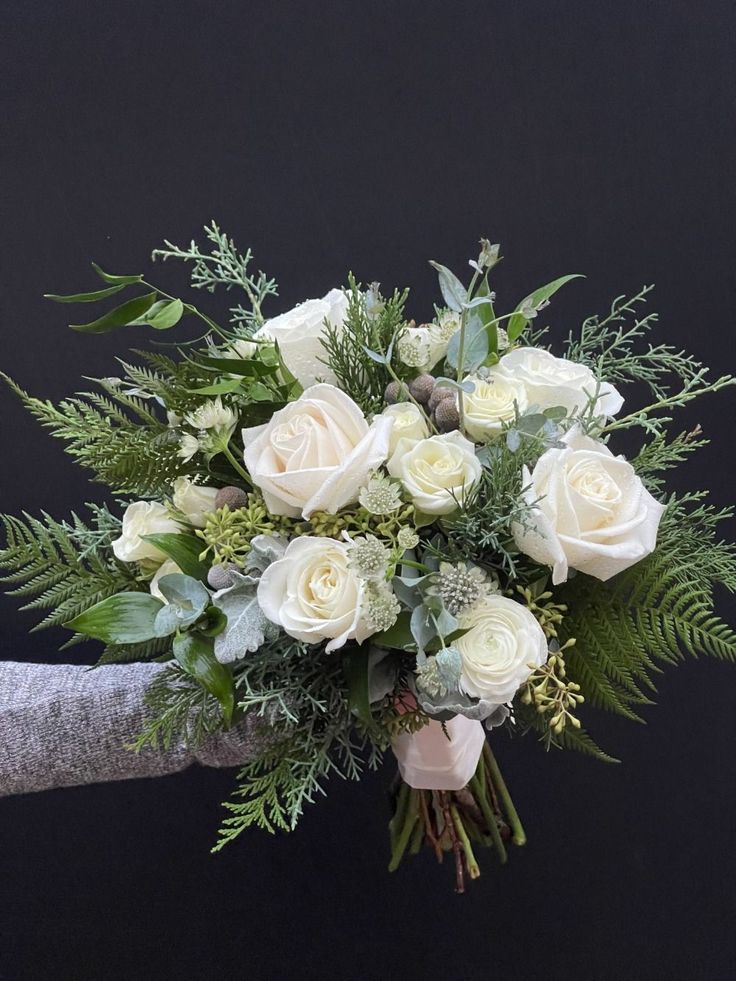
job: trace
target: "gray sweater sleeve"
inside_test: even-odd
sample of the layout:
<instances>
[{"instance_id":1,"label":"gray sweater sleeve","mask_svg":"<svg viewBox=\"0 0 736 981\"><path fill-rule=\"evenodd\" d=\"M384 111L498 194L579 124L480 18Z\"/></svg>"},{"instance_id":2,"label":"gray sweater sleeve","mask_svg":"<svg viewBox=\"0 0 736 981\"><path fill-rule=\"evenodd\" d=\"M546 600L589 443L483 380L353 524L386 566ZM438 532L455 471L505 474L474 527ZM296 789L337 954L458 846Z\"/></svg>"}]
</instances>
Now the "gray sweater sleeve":
<instances>
[{"instance_id":1,"label":"gray sweater sleeve","mask_svg":"<svg viewBox=\"0 0 736 981\"><path fill-rule=\"evenodd\" d=\"M133 778L159 776L179 771L194 763L218 767L241 766L256 754L256 737L247 718L230 732L214 735L193 752L180 743L166 750L145 749L138 754L126 748L141 732L147 717L143 696L148 685L166 665L142 663L104 666L91 671L82 666L0 662L0 796L74 785Z\"/></svg>"}]
</instances>

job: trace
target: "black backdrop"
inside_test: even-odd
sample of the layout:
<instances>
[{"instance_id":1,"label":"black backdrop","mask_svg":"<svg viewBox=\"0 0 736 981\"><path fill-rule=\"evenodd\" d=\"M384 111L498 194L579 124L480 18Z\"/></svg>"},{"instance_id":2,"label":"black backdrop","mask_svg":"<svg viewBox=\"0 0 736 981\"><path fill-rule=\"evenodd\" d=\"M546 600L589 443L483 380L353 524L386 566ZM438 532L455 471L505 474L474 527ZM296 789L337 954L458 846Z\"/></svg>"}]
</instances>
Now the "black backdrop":
<instances>
[{"instance_id":1,"label":"black backdrop","mask_svg":"<svg viewBox=\"0 0 736 981\"><path fill-rule=\"evenodd\" d=\"M86 288L91 258L116 271L139 272L164 236L184 241L213 216L256 251L258 261L282 284L278 310L344 281L347 271L414 290L412 313L422 317L437 296L428 257L461 268L481 233L501 242L506 256L495 281L507 305L541 282L573 270L588 274L556 299L549 318L561 333L620 293L653 281L666 335L723 368L733 367L735 7L719 0L586 2L192 3L6 2L2 4L1 365L37 393L57 398L75 389L80 375L108 375L128 339L119 335L87 339L65 330L64 310L47 306L40 293ZM279 979L332 977L352 981L429 975L475 979L721 979L733 971L733 667L701 661L664 676L646 728L599 716L591 723L597 738L626 761L618 768L559 753L547 756L530 740L497 746L531 840L501 872L488 871L464 898L452 895L450 871L424 857L390 877L386 871L384 772L356 785L333 785L294 835L275 841L254 833L216 858L207 854L231 776L202 770L163 780L62 791L0 802L0 979ZM58 515L100 494L7 394L0 394L2 511L47 509ZM732 500L732 399L725 393L699 405L696 416L717 442L677 476L678 486L710 485L719 505ZM3 598L0 657L53 662L59 637L25 634L32 621ZM167 267L156 271L159 281L183 290L184 273Z\"/></svg>"}]
</instances>

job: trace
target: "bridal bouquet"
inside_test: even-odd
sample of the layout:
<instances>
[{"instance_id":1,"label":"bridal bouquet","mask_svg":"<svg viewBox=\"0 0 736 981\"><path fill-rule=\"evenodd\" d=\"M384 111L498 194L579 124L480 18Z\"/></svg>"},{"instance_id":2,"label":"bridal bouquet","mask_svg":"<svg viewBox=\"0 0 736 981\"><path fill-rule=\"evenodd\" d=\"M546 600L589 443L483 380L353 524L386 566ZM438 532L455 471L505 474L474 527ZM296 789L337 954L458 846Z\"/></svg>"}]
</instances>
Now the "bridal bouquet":
<instances>
[{"instance_id":1,"label":"bridal bouquet","mask_svg":"<svg viewBox=\"0 0 736 981\"><path fill-rule=\"evenodd\" d=\"M260 755L241 770L216 849L251 827L290 830L332 773L356 780L391 751L399 766L391 790L390 868L424 847L453 859L458 891L479 874L477 854L488 845L504 863L509 843L524 844L524 831L494 754L509 733L534 733L545 747L571 748L611 761L590 735L599 708L636 720L654 692L652 677L664 665L698 653L736 659L736 634L714 614L714 586L736 587L736 550L716 535L724 513L703 502L704 494L666 495L663 474L705 443L700 429L671 430L674 409L736 382L730 375L714 379L692 356L647 338L657 315L642 312L649 286L562 336L539 323L550 299L575 276L557 278L500 314L492 282L500 248L484 239L464 278L436 262L441 306L422 301L407 315L407 290L387 294L356 281L273 317L265 311L277 288L214 223L206 228L207 247L166 244L153 257L190 262L194 288L236 290L238 302L220 322L135 275L112 275L95 266L101 289L49 299L85 308L121 294L125 302L72 328L93 335L123 327L158 338L182 323L198 324L197 338L152 345L88 392L54 404L33 397L5 378L33 414L116 498L65 520L5 516L6 546L0 555L5 582L50 624L103 643L99 664L151 658L167 663L148 693L150 720L131 752L183 739L192 744L247 717L260 733ZM616 443L624 432L633 452L627 460ZM622 408L631 391L643 407Z\"/></svg>"}]
</instances>

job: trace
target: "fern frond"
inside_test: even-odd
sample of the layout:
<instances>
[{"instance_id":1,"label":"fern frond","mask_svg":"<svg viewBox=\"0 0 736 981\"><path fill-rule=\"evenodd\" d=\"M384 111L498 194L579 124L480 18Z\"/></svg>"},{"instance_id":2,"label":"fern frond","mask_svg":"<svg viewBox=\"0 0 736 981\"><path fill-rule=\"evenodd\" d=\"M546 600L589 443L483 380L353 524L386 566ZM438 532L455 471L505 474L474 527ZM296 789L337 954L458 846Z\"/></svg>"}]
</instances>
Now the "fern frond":
<instances>
[{"instance_id":1,"label":"fern frond","mask_svg":"<svg viewBox=\"0 0 736 981\"><path fill-rule=\"evenodd\" d=\"M57 521L44 512L40 519L26 514L21 517L0 515L7 543L0 551L0 582L9 588L9 594L29 598L22 609L34 611L48 611L33 630L62 624L98 602L121 591L140 590L147 587L136 579L134 568L118 561L111 551L109 529L105 529L106 542L92 547L90 540L111 516L105 509L91 507L94 522L98 525L97 529L85 525L76 514L71 523Z\"/></svg>"},{"instance_id":2,"label":"fern frond","mask_svg":"<svg viewBox=\"0 0 736 981\"><path fill-rule=\"evenodd\" d=\"M7 376L0 373L35 418L56 437L64 441L66 452L82 465L93 471L96 481L110 486L118 493L144 498L164 494L179 475L193 473L197 462L185 464L178 455L178 436L155 416L142 401L108 385L106 395L84 394L62 400L58 405L31 396ZM131 412L139 421L130 417Z\"/></svg>"},{"instance_id":3,"label":"fern frond","mask_svg":"<svg viewBox=\"0 0 736 981\"><path fill-rule=\"evenodd\" d=\"M660 526L658 547L650 557L606 583L579 574L560 589L560 599L569 607L559 632L561 644L574 638L576 642L565 654L570 676L581 685L582 692L589 704L632 718L638 718L634 706L651 703L647 692L656 692L652 677L663 664L674 664L686 657L709 656L736 662L736 632L720 619L714 611L714 588L718 583L733 591L736 586L736 547L715 539L718 522L731 514L700 503L698 494L682 500L671 498Z\"/></svg>"}]
</instances>

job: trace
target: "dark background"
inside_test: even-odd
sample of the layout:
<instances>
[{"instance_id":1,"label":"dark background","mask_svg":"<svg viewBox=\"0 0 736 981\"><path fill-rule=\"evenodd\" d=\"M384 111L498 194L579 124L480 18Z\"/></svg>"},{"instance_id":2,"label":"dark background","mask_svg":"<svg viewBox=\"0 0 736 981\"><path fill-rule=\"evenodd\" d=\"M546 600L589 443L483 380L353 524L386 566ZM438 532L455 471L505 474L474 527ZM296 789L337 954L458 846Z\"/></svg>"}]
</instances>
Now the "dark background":
<instances>
[{"instance_id":1,"label":"dark background","mask_svg":"<svg viewBox=\"0 0 736 981\"><path fill-rule=\"evenodd\" d=\"M588 274L557 297L548 314L560 337L619 293L653 281L665 336L725 370L734 368L734 124L736 9L728 2L350 2L24 2L2 3L0 363L33 392L56 399L80 386L79 375L111 375L129 337L82 337L66 330L65 311L42 300L42 292L93 289L89 259L117 272L149 272L154 281L184 291L184 270L148 266L148 253L166 237L182 242L215 216L282 286L273 313L343 282L350 267L363 279L413 287L412 314L424 318L437 298L429 257L461 270L481 234L502 242L505 260L494 277L505 310L532 288L568 271ZM614 768L575 755L546 754L530 739L496 746L531 838L504 870L489 869L464 898L453 895L451 870L424 857L388 876L383 772L359 785L334 785L292 836L275 840L253 833L216 858L208 854L231 775L204 770L162 780L68 790L0 802L0 979L24 979L365 979L436 977L598 981L726 978L734 972L733 885L733 667L704 660L664 676L646 728L601 716L589 720L595 737L625 761ZM2 440L0 508L63 515L101 494L7 394L0 393ZM720 506L733 499L733 396L727 392L700 404L683 425L699 420L716 442L675 476L675 487L710 486ZM2 599L1 658L54 661L59 637L26 634L33 620Z\"/></svg>"}]
</instances>

